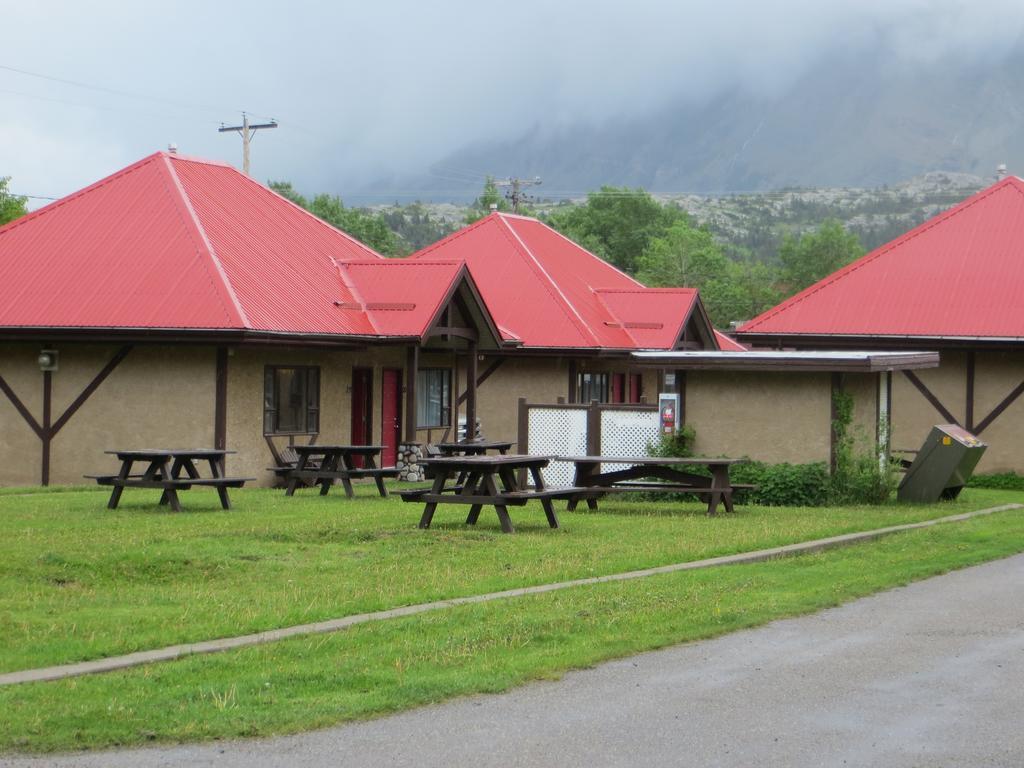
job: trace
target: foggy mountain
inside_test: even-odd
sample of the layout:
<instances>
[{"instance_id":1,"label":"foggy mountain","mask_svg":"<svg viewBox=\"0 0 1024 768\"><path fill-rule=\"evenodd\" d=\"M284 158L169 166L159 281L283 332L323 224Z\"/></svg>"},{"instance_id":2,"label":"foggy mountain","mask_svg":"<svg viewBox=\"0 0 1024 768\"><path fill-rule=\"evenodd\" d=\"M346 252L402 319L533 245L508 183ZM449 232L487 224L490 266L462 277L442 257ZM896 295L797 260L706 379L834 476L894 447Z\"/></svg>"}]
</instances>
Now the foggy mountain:
<instances>
[{"instance_id":1,"label":"foggy mountain","mask_svg":"<svg viewBox=\"0 0 1024 768\"><path fill-rule=\"evenodd\" d=\"M785 89L768 96L733 88L697 105L680 101L647 114L624 114L600 123L582 122L551 129L539 124L513 140L475 143L438 160L431 174L410 180L407 186L433 191L424 197L463 197L477 193L482 175L542 177L544 185L535 191L543 198L576 197L603 184L637 186L657 192L713 193L763 190L794 186L880 186L933 170L967 172L990 179L998 163L1007 163L1011 173L1024 174L1024 48L1020 43L993 55L909 61L882 48L870 54L839 51L828 54Z\"/></svg>"}]
</instances>

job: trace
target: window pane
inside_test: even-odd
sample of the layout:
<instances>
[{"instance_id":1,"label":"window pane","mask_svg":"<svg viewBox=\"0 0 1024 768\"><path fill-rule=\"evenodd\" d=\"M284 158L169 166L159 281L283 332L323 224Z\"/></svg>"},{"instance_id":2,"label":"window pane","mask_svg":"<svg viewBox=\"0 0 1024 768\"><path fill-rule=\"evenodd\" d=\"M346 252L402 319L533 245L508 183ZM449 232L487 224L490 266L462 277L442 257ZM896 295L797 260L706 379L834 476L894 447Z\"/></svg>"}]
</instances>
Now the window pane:
<instances>
[{"instance_id":1,"label":"window pane","mask_svg":"<svg viewBox=\"0 0 1024 768\"><path fill-rule=\"evenodd\" d=\"M275 400L274 373L272 368L266 368L264 380L264 433L269 434L275 432L275 408L274 404Z\"/></svg>"},{"instance_id":2,"label":"window pane","mask_svg":"<svg viewBox=\"0 0 1024 768\"><path fill-rule=\"evenodd\" d=\"M416 418L418 427L433 427L446 425L450 419L450 392L451 372L447 369L422 369L418 372L416 392Z\"/></svg>"},{"instance_id":3,"label":"window pane","mask_svg":"<svg viewBox=\"0 0 1024 768\"><path fill-rule=\"evenodd\" d=\"M265 369L264 386L264 430L265 434L286 433L315 433L319 431L319 367L277 367L269 366Z\"/></svg>"},{"instance_id":4,"label":"window pane","mask_svg":"<svg viewBox=\"0 0 1024 768\"><path fill-rule=\"evenodd\" d=\"M586 404L595 400L602 403L608 402L609 378L607 373L580 373L578 376L578 382L579 402Z\"/></svg>"},{"instance_id":5,"label":"window pane","mask_svg":"<svg viewBox=\"0 0 1024 768\"><path fill-rule=\"evenodd\" d=\"M293 368L278 368L276 372L277 420L276 431L283 432L299 432L305 430L305 370Z\"/></svg>"}]
</instances>

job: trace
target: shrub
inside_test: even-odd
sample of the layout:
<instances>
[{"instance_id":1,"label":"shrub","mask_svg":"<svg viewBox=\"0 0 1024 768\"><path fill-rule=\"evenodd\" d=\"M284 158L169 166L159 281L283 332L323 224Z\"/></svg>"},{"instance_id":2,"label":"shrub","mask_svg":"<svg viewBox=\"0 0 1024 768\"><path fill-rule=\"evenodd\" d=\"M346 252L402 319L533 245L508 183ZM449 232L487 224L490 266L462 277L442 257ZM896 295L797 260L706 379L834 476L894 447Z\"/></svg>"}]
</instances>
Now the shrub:
<instances>
[{"instance_id":1,"label":"shrub","mask_svg":"<svg viewBox=\"0 0 1024 768\"><path fill-rule=\"evenodd\" d=\"M972 476L968 483L968 487L976 487L1009 490L1020 490L1024 491L1024 477L1020 476L1013 472L1002 473L980 474Z\"/></svg>"},{"instance_id":2,"label":"shrub","mask_svg":"<svg viewBox=\"0 0 1024 768\"><path fill-rule=\"evenodd\" d=\"M881 467L878 457L872 448L860 452L856 450L854 437L850 429L853 411L853 397L840 389L834 394L833 401L836 417L832 425L835 443L835 466L830 479L829 501L835 504L883 504L889 499L896 487L895 469L891 462Z\"/></svg>"},{"instance_id":3,"label":"shrub","mask_svg":"<svg viewBox=\"0 0 1024 768\"><path fill-rule=\"evenodd\" d=\"M649 455L657 457L685 457L693 455L693 449L696 435L693 427L685 424L672 435L661 435L657 444L648 446Z\"/></svg>"},{"instance_id":4,"label":"shrub","mask_svg":"<svg viewBox=\"0 0 1024 768\"><path fill-rule=\"evenodd\" d=\"M759 461L734 466L729 475L735 483L754 484L757 488L737 494L737 501L772 506L821 506L827 504L830 498L830 481L826 463L792 464L786 463L771 465Z\"/></svg>"},{"instance_id":5,"label":"shrub","mask_svg":"<svg viewBox=\"0 0 1024 768\"><path fill-rule=\"evenodd\" d=\"M757 485L754 490L737 492L736 501L771 506L817 506L851 504L882 504L888 501L896 487L896 477L892 466L882 469L873 451L857 452L849 428L852 417L852 399L847 393L838 392L836 398L837 419L832 428L836 431L836 471L830 475L828 466L822 462L802 464L752 462L735 465L729 473L735 483ZM688 457L694 455L695 431L688 424L671 436L662 436L658 443L649 447L649 455L664 457ZM706 467L699 465L678 467L682 471L710 477ZM657 494L643 494L648 498L658 498ZM1021 482L1024 488L1024 478L1018 478Z\"/></svg>"}]
</instances>

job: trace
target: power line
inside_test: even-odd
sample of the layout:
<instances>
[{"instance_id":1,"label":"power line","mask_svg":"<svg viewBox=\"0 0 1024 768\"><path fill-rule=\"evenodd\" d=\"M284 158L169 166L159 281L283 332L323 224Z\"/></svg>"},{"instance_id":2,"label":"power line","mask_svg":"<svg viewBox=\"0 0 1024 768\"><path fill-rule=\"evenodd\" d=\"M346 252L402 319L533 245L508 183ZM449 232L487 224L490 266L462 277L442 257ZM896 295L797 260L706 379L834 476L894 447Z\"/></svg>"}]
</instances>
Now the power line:
<instances>
[{"instance_id":1,"label":"power line","mask_svg":"<svg viewBox=\"0 0 1024 768\"><path fill-rule=\"evenodd\" d=\"M526 180L512 177L502 180L495 181L496 187L507 187L508 190L505 195L510 202L514 213L518 213L520 204L524 202L532 201L532 198L524 193L522 188L539 185L543 182L538 175L533 178Z\"/></svg>"},{"instance_id":2,"label":"power line","mask_svg":"<svg viewBox=\"0 0 1024 768\"><path fill-rule=\"evenodd\" d=\"M218 130L221 133L234 131L239 133L242 138L243 148L243 172L248 176L250 172L250 143L257 130L266 129L272 129L278 127L277 122L271 118L269 123L259 124L250 124L247 113L242 112L243 120L242 125L236 126L224 126L223 122Z\"/></svg>"},{"instance_id":3,"label":"power line","mask_svg":"<svg viewBox=\"0 0 1024 768\"><path fill-rule=\"evenodd\" d=\"M43 200L54 201L61 198L47 196L27 194L15 192L8 192L9 196Z\"/></svg>"},{"instance_id":4,"label":"power line","mask_svg":"<svg viewBox=\"0 0 1024 768\"><path fill-rule=\"evenodd\" d=\"M104 93L130 98L164 103L169 105L209 111L223 111L223 106L218 106L192 103L163 97L88 83L31 71L16 67L0 64L0 69L26 76ZM266 116L250 112L253 116L267 119L271 119Z\"/></svg>"}]
</instances>

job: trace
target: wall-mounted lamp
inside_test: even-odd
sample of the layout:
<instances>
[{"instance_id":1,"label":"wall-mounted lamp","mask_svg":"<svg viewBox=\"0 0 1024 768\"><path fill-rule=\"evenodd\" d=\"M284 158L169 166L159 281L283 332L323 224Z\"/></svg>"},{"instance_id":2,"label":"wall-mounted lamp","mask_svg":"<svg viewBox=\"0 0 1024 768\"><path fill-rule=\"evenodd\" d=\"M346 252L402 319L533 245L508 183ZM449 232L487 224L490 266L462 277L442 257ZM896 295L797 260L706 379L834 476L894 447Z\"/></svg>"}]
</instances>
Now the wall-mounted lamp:
<instances>
[{"instance_id":1,"label":"wall-mounted lamp","mask_svg":"<svg viewBox=\"0 0 1024 768\"><path fill-rule=\"evenodd\" d=\"M57 371L59 366L59 352L51 349L42 349L36 359L41 371L45 372L50 371Z\"/></svg>"}]
</instances>

